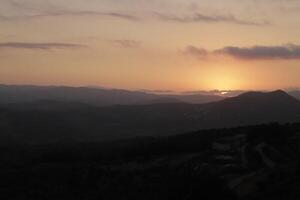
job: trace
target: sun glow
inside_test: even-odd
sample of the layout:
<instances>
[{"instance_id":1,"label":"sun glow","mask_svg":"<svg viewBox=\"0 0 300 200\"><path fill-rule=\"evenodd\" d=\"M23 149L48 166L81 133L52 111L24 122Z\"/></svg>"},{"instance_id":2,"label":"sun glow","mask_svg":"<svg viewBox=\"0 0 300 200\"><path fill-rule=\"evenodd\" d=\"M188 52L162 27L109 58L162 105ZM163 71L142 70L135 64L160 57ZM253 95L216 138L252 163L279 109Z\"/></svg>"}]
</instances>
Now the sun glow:
<instances>
[{"instance_id":1,"label":"sun glow","mask_svg":"<svg viewBox=\"0 0 300 200\"><path fill-rule=\"evenodd\" d=\"M239 89L241 84L239 80L231 74L230 75L226 74L228 75L219 74L221 75L216 75L212 77L207 80L208 81L208 85L211 89L226 90L224 91L228 90ZM226 94L226 92L223 93Z\"/></svg>"}]
</instances>

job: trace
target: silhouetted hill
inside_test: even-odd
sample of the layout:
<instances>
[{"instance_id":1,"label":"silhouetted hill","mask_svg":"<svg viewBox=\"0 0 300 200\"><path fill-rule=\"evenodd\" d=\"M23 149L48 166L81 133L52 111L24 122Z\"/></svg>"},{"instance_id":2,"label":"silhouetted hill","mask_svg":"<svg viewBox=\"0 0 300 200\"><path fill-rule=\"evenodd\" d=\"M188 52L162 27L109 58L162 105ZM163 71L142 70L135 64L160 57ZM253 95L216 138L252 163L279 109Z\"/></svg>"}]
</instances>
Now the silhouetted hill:
<instances>
[{"instance_id":1,"label":"silhouetted hill","mask_svg":"<svg viewBox=\"0 0 300 200\"><path fill-rule=\"evenodd\" d=\"M176 103L185 103L176 98L168 97L160 97L162 98L155 99L148 101L141 102L141 104L147 105L148 104L161 104Z\"/></svg>"},{"instance_id":2,"label":"silhouetted hill","mask_svg":"<svg viewBox=\"0 0 300 200\"><path fill-rule=\"evenodd\" d=\"M0 102L5 103L15 103L30 102L47 99L48 100L70 102L78 102L85 103L97 106L103 106L119 104L134 104L142 101L146 101L153 98L156 98L156 95L149 94L141 92L137 92L122 90L90 88L82 87L76 87L54 86L22 86L4 85L0 85Z\"/></svg>"},{"instance_id":3,"label":"silhouetted hill","mask_svg":"<svg viewBox=\"0 0 300 200\"><path fill-rule=\"evenodd\" d=\"M43 111L41 110L50 111L61 111L65 110L66 111L75 110L79 110L94 109L94 107L88 104L76 102L67 102L51 100L40 100L32 102L14 103L2 104L0 107L19 111L21 110L26 111L24 110L33 111Z\"/></svg>"},{"instance_id":4,"label":"silhouetted hill","mask_svg":"<svg viewBox=\"0 0 300 200\"><path fill-rule=\"evenodd\" d=\"M266 93L260 92L248 92L233 98L229 98L219 102L210 104L210 108L207 108L207 113L206 117L211 120L215 121L217 117L224 122L222 124L235 125L233 124L245 125L261 123L269 122L273 121L284 122L292 122L300 120L300 103L298 100L281 90Z\"/></svg>"},{"instance_id":5,"label":"silhouetted hill","mask_svg":"<svg viewBox=\"0 0 300 200\"><path fill-rule=\"evenodd\" d=\"M282 91L276 91L268 93L252 92L243 94L239 96L212 103L204 104L169 103L165 104L161 103L157 104L143 105L99 107L94 107L89 105L72 103L60 102L36 102L11 106L2 105L3 111L0 111L0 115L1 121L0 126L6 141L22 142L29 143L51 143L61 141L80 141L84 142L116 139L133 137L138 136L159 136L172 135L202 129L219 128L252 125L263 123L278 122L283 123L300 121L300 102Z\"/></svg>"},{"instance_id":6,"label":"silhouetted hill","mask_svg":"<svg viewBox=\"0 0 300 200\"><path fill-rule=\"evenodd\" d=\"M164 103L173 103L175 98L179 101L190 103L204 103L216 101L224 99L224 97L212 95L202 95L198 94L190 95L161 95L142 92L137 91L133 91L114 89L89 88L87 87L76 87L54 86L27 86L5 85L0 85L0 103L15 103L32 102L42 100L47 100L69 102L79 102L97 106L125 105L143 104L160 99L165 99ZM166 101L168 99L171 101Z\"/></svg>"},{"instance_id":7,"label":"silhouetted hill","mask_svg":"<svg viewBox=\"0 0 300 200\"><path fill-rule=\"evenodd\" d=\"M243 126L274 122L300 122L300 102L282 91L268 92L248 92L236 97L206 104L166 103L162 102L143 105L96 107L89 104L65 101L43 100L21 103L1 104L0 109L0 177L1 195L13 199L123 199L227 199L246 200L268 199L276 200L283 199L288 200L299 199L300 195L299 191L300 177L299 168L300 124L283 125L276 123L254 126ZM243 127L220 129L215 128L242 126Z\"/></svg>"},{"instance_id":8,"label":"silhouetted hill","mask_svg":"<svg viewBox=\"0 0 300 200\"><path fill-rule=\"evenodd\" d=\"M281 125L275 123L263 125L223 129L205 130L168 137L151 137L122 140L112 142L74 143L61 143L49 145L1 145L0 163L1 187L1 197L8 199L24 200L39 199L135 199L157 200L174 199L180 200L191 199L266 200L294 200L300 198L299 186L300 182L299 164L300 152L300 124L289 124Z\"/></svg>"},{"instance_id":9,"label":"silhouetted hill","mask_svg":"<svg viewBox=\"0 0 300 200\"><path fill-rule=\"evenodd\" d=\"M210 102L214 102L219 101L225 99L225 97L214 95L209 95L195 94L192 94L188 95L167 95L164 97L170 98L177 99L182 102L194 104L201 104Z\"/></svg>"},{"instance_id":10,"label":"silhouetted hill","mask_svg":"<svg viewBox=\"0 0 300 200\"><path fill-rule=\"evenodd\" d=\"M224 100L224 102L228 102L237 103L235 102L242 103L250 103L262 106L267 106L271 104L276 104L291 105L299 104L299 101L295 98L285 92L286 91L281 90L277 90L275 91L266 93L262 92L247 92L236 97L231 98L227 100Z\"/></svg>"}]
</instances>

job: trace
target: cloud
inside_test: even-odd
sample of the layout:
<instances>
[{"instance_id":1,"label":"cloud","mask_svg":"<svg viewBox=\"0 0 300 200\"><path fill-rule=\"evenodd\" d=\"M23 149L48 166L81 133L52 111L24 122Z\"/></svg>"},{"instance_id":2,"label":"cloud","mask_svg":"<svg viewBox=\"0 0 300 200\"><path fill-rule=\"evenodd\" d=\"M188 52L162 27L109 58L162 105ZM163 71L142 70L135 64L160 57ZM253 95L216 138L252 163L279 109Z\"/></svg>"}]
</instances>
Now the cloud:
<instances>
[{"instance_id":1,"label":"cloud","mask_svg":"<svg viewBox=\"0 0 300 200\"><path fill-rule=\"evenodd\" d=\"M141 43L141 42L134 40L128 40L125 39L121 40L111 40L109 41L116 45L123 48L136 48L140 47Z\"/></svg>"},{"instance_id":2,"label":"cloud","mask_svg":"<svg viewBox=\"0 0 300 200\"><path fill-rule=\"evenodd\" d=\"M225 47L214 52L216 54L222 54L231 56L235 58L242 59L250 60L259 59L300 59L300 45L289 44L288 45L276 46L264 46L242 47L237 47L231 46Z\"/></svg>"},{"instance_id":3,"label":"cloud","mask_svg":"<svg viewBox=\"0 0 300 200\"><path fill-rule=\"evenodd\" d=\"M202 48L200 48L193 46L189 46L182 52L186 55L190 55L194 56L198 58L205 58L209 53L206 49Z\"/></svg>"},{"instance_id":4,"label":"cloud","mask_svg":"<svg viewBox=\"0 0 300 200\"><path fill-rule=\"evenodd\" d=\"M47 16L86 16L97 16L102 17L106 16L110 17L123 19L133 21L139 20L139 18L135 16L128 14L121 13L117 12L106 12L88 11L62 11L60 12L55 12L44 15Z\"/></svg>"},{"instance_id":5,"label":"cloud","mask_svg":"<svg viewBox=\"0 0 300 200\"><path fill-rule=\"evenodd\" d=\"M87 46L79 44L61 43L33 43L15 42L8 42L6 43L0 43L0 49L7 48L23 49L42 50L46 50L63 49L71 49L86 48Z\"/></svg>"},{"instance_id":6,"label":"cloud","mask_svg":"<svg viewBox=\"0 0 300 200\"><path fill-rule=\"evenodd\" d=\"M55 12L48 12L40 14L27 15L17 16L0 16L0 19L5 20L16 20L37 19L49 17L71 16L90 16L105 17L109 17L122 19L132 21L137 21L140 19L136 16L135 16L128 14L116 12L107 12L87 11L57 11Z\"/></svg>"},{"instance_id":7,"label":"cloud","mask_svg":"<svg viewBox=\"0 0 300 200\"><path fill-rule=\"evenodd\" d=\"M150 18L162 21L171 21L181 23L195 23L199 22L214 23L230 23L242 25L255 26L260 26L269 25L270 23L266 21L260 22L253 21L240 19L232 15L221 15L223 14L207 15L199 12L195 12L193 9L197 8L197 4L193 3L189 3L189 11L193 13L183 16L176 14L173 15L164 13L166 11L151 12L154 10L159 10L161 9L145 10L143 11L137 10L133 14L131 7L123 12L118 11L119 6L111 6L104 8L110 11L104 10L100 10L101 6L97 7L95 6L84 9L81 5L81 7L72 7L72 3L68 6L63 6L66 4L58 4L51 1L39 1L21 0L23 1L15 0L10 0L8 1L15 9L15 15L0 15L0 19L5 20L24 20L37 19L49 17L72 16L83 16L106 17L116 18L125 20L134 21L144 20ZM119 0L114 3L120 4ZM157 1L161 3L158 4L162 5L161 1Z\"/></svg>"},{"instance_id":8,"label":"cloud","mask_svg":"<svg viewBox=\"0 0 300 200\"><path fill-rule=\"evenodd\" d=\"M136 16L131 15L122 13L112 12L108 12L110 13L103 13L101 14L113 17L125 19L135 21L136 21L140 19Z\"/></svg>"},{"instance_id":9,"label":"cloud","mask_svg":"<svg viewBox=\"0 0 300 200\"><path fill-rule=\"evenodd\" d=\"M266 21L262 22L258 22L242 20L235 17L236 16L228 15L206 15L199 13L195 13L192 15L186 16L168 15L159 13L155 13L159 18L160 19L166 21L171 21L183 23L192 23L201 22L214 23L223 22L232 23L240 25L259 26L270 25L270 23Z\"/></svg>"},{"instance_id":10,"label":"cloud","mask_svg":"<svg viewBox=\"0 0 300 200\"><path fill-rule=\"evenodd\" d=\"M229 46L219 49L213 51L209 51L205 49L196 47L194 46L189 46L185 49L184 54L187 55L191 55L198 58L204 58L211 55L215 56L222 55L229 56L237 59L246 60L269 60L280 59L284 60L291 59L300 59L300 45L290 44L286 44L288 45L274 46L265 46L259 45L251 47L243 47Z\"/></svg>"},{"instance_id":11,"label":"cloud","mask_svg":"<svg viewBox=\"0 0 300 200\"><path fill-rule=\"evenodd\" d=\"M86 16L107 17L116 18L133 21L139 20L139 17L132 15L128 13L122 12L91 10L73 9L65 7L66 6L53 4L48 1L29 1L7 0L10 5L15 9L15 13L19 13L21 14L7 15L3 15L5 14L0 15L0 20L25 20L45 18L50 17L73 16Z\"/></svg>"}]
</instances>

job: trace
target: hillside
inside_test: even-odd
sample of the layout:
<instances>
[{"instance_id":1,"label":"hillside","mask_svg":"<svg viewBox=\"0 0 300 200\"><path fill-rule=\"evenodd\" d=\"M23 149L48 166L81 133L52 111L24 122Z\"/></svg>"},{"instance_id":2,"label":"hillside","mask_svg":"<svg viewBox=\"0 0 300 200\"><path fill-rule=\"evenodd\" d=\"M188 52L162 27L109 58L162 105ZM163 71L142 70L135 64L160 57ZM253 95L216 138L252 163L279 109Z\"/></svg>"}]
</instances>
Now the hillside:
<instances>
[{"instance_id":1,"label":"hillside","mask_svg":"<svg viewBox=\"0 0 300 200\"><path fill-rule=\"evenodd\" d=\"M33 86L11 85L0 85L0 103L17 103L32 102L44 100L67 102L76 102L88 104L95 106L129 105L146 104L159 103L161 99L164 99L163 103L173 103L175 99L175 101L189 103L204 103L216 101L224 99L224 97L213 95L192 94L188 95L153 94L145 92L116 89L94 88L88 87L77 87L55 86Z\"/></svg>"},{"instance_id":2,"label":"hillside","mask_svg":"<svg viewBox=\"0 0 300 200\"><path fill-rule=\"evenodd\" d=\"M84 142L109 140L134 137L139 136L159 136L172 135L202 129L232 127L246 125L253 125L262 123L277 122L283 123L300 121L300 105L299 101L281 91L276 91L269 93L255 93L257 92L246 93L239 96L213 103L203 104L196 104L176 103L127 106L94 107L87 104L46 101L40 101L31 103L15 104L7 104L0 106L3 110L0 113L1 121L0 126L3 132L7 137L4 141L13 141L29 143L51 143L61 141L80 141Z\"/></svg>"},{"instance_id":3,"label":"hillside","mask_svg":"<svg viewBox=\"0 0 300 200\"><path fill-rule=\"evenodd\" d=\"M300 148L300 124L269 124L264 125L226 129L219 129L200 131L170 137L148 138L140 138L103 143L68 143L48 145L1 146L2 152L0 169L2 194L14 199L63 199L67 198L78 199L145 199L149 200L160 199L218 199L255 200L259 199L274 200L294 200L300 197L298 187L300 183L299 164Z\"/></svg>"}]
</instances>

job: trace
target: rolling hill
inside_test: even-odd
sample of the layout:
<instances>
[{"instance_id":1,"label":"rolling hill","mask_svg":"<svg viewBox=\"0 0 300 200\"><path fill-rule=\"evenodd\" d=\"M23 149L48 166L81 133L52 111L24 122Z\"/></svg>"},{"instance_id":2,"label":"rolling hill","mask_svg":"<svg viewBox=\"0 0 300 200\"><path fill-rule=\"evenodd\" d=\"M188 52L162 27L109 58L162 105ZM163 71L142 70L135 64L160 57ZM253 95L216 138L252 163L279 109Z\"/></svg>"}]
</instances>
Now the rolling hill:
<instances>
[{"instance_id":1,"label":"rolling hill","mask_svg":"<svg viewBox=\"0 0 300 200\"><path fill-rule=\"evenodd\" d=\"M172 103L164 103L144 105L119 106L97 107L86 105L81 103L63 102L41 101L23 104L2 104L0 114L1 123L0 127L3 132L2 136L6 138L1 141L15 141L29 143L49 143L65 141L79 141L83 142L109 140L124 138L148 136L161 136L172 135L202 129L220 128L251 125L273 122L283 123L300 121L300 102L283 91L268 92L270 93L254 92L248 92L236 97L230 98L217 102L202 104Z\"/></svg>"},{"instance_id":2,"label":"rolling hill","mask_svg":"<svg viewBox=\"0 0 300 200\"><path fill-rule=\"evenodd\" d=\"M57 199L145 199L149 200L172 199L212 199L249 200L265 199L270 200L290 200L299 199L300 195L299 191L300 177L299 171L300 139L300 124L288 124L282 125L273 123L271 124L224 129L205 130L173 136L156 138L150 137L107 142L37 145L21 145L1 146L0 168L2 196L12 199L49 199L49 197Z\"/></svg>"},{"instance_id":3,"label":"rolling hill","mask_svg":"<svg viewBox=\"0 0 300 200\"><path fill-rule=\"evenodd\" d=\"M31 102L43 100L57 101L68 102L78 102L88 104L95 106L129 105L145 104L160 103L158 102L168 103L172 103L175 101L189 103L204 103L222 100L224 97L213 95L191 94L186 95L156 94L137 91L133 91L117 89L89 88L91 87L77 87L55 86L33 86L11 85L0 85L0 103L18 103Z\"/></svg>"}]
</instances>

